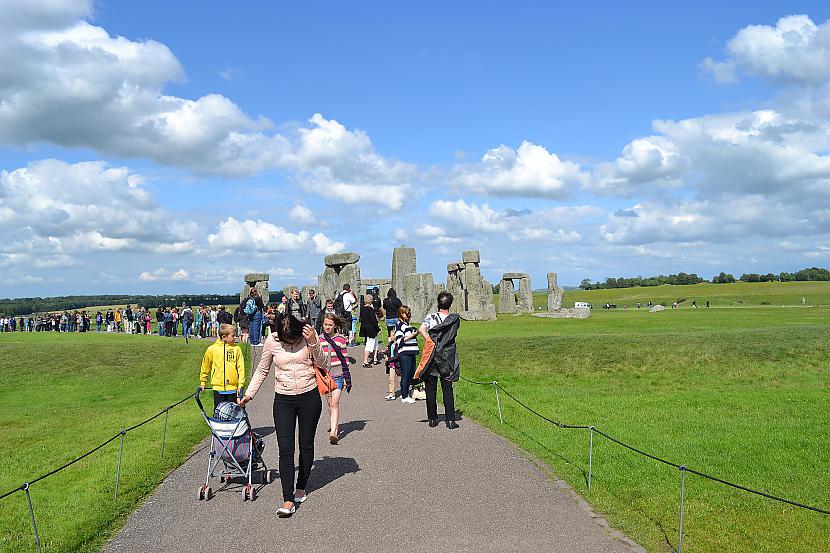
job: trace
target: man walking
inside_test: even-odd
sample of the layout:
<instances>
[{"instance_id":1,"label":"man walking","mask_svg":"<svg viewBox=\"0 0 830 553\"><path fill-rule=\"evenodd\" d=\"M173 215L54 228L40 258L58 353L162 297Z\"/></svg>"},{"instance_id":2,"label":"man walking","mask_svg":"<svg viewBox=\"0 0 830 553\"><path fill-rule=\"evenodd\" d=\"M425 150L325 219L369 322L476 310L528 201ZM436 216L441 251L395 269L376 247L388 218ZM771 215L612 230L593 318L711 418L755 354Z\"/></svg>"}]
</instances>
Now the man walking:
<instances>
[{"instance_id":1,"label":"man walking","mask_svg":"<svg viewBox=\"0 0 830 553\"><path fill-rule=\"evenodd\" d=\"M460 316L448 313L454 299L451 293L442 290L437 296L438 312L429 315L425 318L418 331L425 340L425 344L421 363L416 372L415 378L423 376L425 384L427 416L430 428L438 425L437 402L437 386L440 379L445 409L445 419L447 428L456 430L454 399L452 383L459 380L460 370L456 346L456 338L460 325Z\"/></svg>"},{"instance_id":2,"label":"man walking","mask_svg":"<svg viewBox=\"0 0 830 553\"><path fill-rule=\"evenodd\" d=\"M306 314L312 326L314 326L318 333L320 333L322 328L322 319L321 321L322 306L321 299L316 295L316 291L313 289L309 289L306 310Z\"/></svg>"}]
</instances>

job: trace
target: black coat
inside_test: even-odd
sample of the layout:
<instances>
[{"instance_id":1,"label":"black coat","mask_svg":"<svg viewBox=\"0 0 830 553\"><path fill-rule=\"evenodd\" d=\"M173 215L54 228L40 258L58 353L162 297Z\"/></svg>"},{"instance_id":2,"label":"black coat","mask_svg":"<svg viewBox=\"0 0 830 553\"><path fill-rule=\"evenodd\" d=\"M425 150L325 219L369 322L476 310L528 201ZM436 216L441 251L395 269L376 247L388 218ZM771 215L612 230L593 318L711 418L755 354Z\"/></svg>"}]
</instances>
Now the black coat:
<instances>
[{"instance_id":1,"label":"black coat","mask_svg":"<svg viewBox=\"0 0 830 553\"><path fill-rule=\"evenodd\" d=\"M460 373L460 366L457 354L456 339L460 324L460 317L453 313L447 316L443 322L431 328L428 332L431 340L435 343L435 347L429 360L423 370L426 375L435 368L441 378L458 382Z\"/></svg>"},{"instance_id":2,"label":"black coat","mask_svg":"<svg viewBox=\"0 0 830 553\"><path fill-rule=\"evenodd\" d=\"M362 305L360 313L360 328L359 337L376 338L380 331L378 323L377 315L373 306Z\"/></svg>"}]
</instances>

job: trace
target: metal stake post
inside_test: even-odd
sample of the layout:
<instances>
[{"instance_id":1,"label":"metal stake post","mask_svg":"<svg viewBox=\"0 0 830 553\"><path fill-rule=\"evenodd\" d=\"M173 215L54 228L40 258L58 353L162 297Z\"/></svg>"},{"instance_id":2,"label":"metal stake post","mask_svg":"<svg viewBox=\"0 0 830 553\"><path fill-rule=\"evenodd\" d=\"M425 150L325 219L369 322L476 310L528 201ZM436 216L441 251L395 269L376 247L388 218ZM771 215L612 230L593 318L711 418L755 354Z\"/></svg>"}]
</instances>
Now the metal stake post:
<instances>
[{"instance_id":1,"label":"metal stake post","mask_svg":"<svg viewBox=\"0 0 830 553\"><path fill-rule=\"evenodd\" d=\"M34 534L37 546L38 552L40 553L42 549L37 527L34 515L33 508L29 490L29 483L23 483L23 490L25 491L28 503L31 521L33 526Z\"/></svg>"},{"instance_id":2,"label":"metal stake post","mask_svg":"<svg viewBox=\"0 0 830 553\"><path fill-rule=\"evenodd\" d=\"M163 435L161 447L161 457L163 460L164 456L165 445L166 439L166 435L168 419L169 411L169 407L165 408L165 413L164 426Z\"/></svg>"},{"instance_id":3,"label":"metal stake post","mask_svg":"<svg viewBox=\"0 0 830 553\"><path fill-rule=\"evenodd\" d=\"M681 490L680 509L679 528L679 532L678 553L682 553L683 522L684 511L685 489L685 480L686 466L682 464L679 468L681 472Z\"/></svg>"},{"instance_id":4,"label":"metal stake post","mask_svg":"<svg viewBox=\"0 0 830 553\"><path fill-rule=\"evenodd\" d=\"M122 429L120 433L121 435L119 454L117 468L116 482L115 489L115 497L117 500L120 478L120 473L122 458L124 441L126 433L126 431Z\"/></svg>"},{"instance_id":5,"label":"metal stake post","mask_svg":"<svg viewBox=\"0 0 830 553\"><path fill-rule=\"evenodd\" d=\"M594 426L589 427L590 432L589 451L589 462L588 485L588 491L592 490L591 489L592 479L592 469L593 447L593 441Z\"/></svg>"},{"instance_id":6,"label":"metal stake post","mask_svg":"<svg viewBox=\"0 0 830 553\"><path fill-rule=\"evenodd\" d=\"M498 389L498 385L497 381L493 381L492 385L493 384L495 391L497 402L500 423L503 424L503 419L499 393Z\"/></svg>"}]
</instances>

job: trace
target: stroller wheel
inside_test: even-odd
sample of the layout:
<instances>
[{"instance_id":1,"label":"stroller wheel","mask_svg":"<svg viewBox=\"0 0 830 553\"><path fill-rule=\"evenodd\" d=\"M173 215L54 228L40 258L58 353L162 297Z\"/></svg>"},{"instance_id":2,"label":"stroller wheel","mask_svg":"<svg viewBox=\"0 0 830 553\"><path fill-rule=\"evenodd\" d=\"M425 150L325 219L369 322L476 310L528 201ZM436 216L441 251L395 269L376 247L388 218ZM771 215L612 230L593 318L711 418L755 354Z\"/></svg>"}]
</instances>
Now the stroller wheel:
<instances>
[{"instance_id":1,"label":"stroller wheel","mask_svg":"<svg viewBox=\"0 0 830 553\"><path fill-rule=\"evenodd\" d=\"M204 499L204 486L200 486L198 490L198 500L201 501Z\"/></svg>"},{"instance_id":2,"label":"stroller wheel","mask_svg":"<svg viewBox=\"0 0 830 553\"><path fill-rule=\"evenodd\" d=\"M213 498L214 494L212 488L209 486L207 486L204 493L205 500L209 500Z\"/></svg>"},{"instance_id":3,"label":"stroller wheel","mask_svg":"<svg viewBox=\"0 0 830 553\"><path fill-rule=\"evenodd\" d=\"M250 485L248 486L249 490L249 497L250 501L255 501L256 497L256 489Z\"/></svg>"},{"instance_id":4,"label":"stroller wheel","mask_svg":"<svg viewBox=\"0 0 830 553\"><path fill-rule=\"evenodd\" d=\"M265 480L266 484L271 484L274 480L272 471L266 469L265 474Z\"/></svg>"},{"instance_id":5,"label":"stroller wheel","mask_svg":"<svg viewBox=\"0 0 830 553\"><path fill-rule=\"evenodd\" d=\"M247 501L249 498L250 491L251 489L250 485L246 485L244 489L243 490L243 501Z\"/></svg>"}]
</instances>

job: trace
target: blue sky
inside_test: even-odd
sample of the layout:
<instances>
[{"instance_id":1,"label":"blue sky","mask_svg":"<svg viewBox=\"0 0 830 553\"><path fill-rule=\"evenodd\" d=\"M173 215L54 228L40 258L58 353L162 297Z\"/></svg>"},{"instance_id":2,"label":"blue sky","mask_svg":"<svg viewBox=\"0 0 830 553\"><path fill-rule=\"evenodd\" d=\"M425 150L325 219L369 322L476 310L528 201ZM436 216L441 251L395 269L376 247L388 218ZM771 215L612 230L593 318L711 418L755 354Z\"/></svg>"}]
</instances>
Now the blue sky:
<instances>
[{"instance_id":1,"label":"blue sky","mask_svg":"<svg viewBox=\"0 0 830 553\"><path fill-rule=\"evenodd\" d=\"M685 271L698 273L787 271L830 262L830 162L827 158L830 117L830 6L820 2L659 3L431 2L403 5L379 2L343 3L112 2L8 0L0 11L0 140L0 223L9 230L0 250L0 296L140 291L159 292L236 290L246 271L272 271L273 286L311 283L322 268L322 255L336 251L358 251L364 276L387 276L393 246L403 243L417 247L419 267L444 280L446 263L458 260L462 249L481 248L484 274L493 282L505 271L528 271L539 288L547 271L558 271L562 282Z\"/></svg>"}]
</instances>

